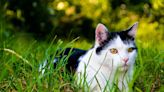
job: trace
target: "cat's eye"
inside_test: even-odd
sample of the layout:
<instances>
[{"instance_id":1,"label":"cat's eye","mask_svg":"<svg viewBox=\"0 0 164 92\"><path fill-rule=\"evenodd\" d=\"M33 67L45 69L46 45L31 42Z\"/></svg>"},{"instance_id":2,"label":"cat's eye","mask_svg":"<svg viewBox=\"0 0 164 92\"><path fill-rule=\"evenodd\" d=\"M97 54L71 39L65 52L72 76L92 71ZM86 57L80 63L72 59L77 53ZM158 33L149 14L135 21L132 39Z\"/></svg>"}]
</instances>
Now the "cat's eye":
<instances>
[{"instance_id":1,"label":"cat's eye","mask_svg":"<svg viewBox=\"0 0 164 92\"><path fill-rule=\"evenodd\" d=\"M115 48L111 48L113 49L110 49L110 52L113 54L117 54L118 52L119 51Z\"/></svg>"},{"instance_id":2,"label":"cat's eye","mask_svg":"<svg viewBox=\"0 0 164 92\"><path fill-rule=\"evenodd\" d=\"M132 46L131 48L128 48L128 51L129 53L133 51L133 50Z\"/></svg>"}]
</instances>

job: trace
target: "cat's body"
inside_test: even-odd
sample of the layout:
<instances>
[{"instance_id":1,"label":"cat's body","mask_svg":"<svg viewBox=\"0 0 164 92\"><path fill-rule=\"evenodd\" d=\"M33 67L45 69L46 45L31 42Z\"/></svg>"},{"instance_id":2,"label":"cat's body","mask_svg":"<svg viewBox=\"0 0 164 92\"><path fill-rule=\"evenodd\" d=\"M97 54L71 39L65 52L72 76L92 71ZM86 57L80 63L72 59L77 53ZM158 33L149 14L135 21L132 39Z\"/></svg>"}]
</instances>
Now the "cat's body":
<instances>
[{"instance_id":1,"label":"cat's body","mask_svg":"<svg viewBox=\"0 0 164 92\"><path fill-rule=\"evenodd\" d=\"M102 24L98 24L98 25L95 32L95 43L93 47L87 51L85 51L77 49L73 49L74 52L68 61L67 68L71 67L72 69L76 69L77 79L78 84L81 85L85 86L89 86L89 91L94 92L101 92L105 91L109 92L112 91L113 86L116 85L121 92L128 92L129 88L128 84L131 80L133 76L133 68L135 61L135 60L137 53L137 48L134 41L135 40L135 36L138 23L135 23L133 26L128 29L124 31L118 32L109 32L106 27ZM65 52L67 52L71 49L67 49L69 50Z\"/></svg>"}]
</instances>

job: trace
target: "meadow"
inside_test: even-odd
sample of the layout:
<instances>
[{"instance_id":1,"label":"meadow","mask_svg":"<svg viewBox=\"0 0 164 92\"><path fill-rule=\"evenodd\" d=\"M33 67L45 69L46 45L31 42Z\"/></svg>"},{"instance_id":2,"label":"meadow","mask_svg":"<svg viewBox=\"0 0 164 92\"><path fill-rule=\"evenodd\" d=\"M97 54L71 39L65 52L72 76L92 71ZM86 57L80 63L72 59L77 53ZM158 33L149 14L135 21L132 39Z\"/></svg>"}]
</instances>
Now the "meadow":
<instances>
[{"instance_id":1,"label":"meadow","mask_svg":"<svg viewBox=\"0 0 164 92\"><path fill-rule=\"evenodd\" d=\"M79 48L86 50L92 47L92 45L94 42L94 31L98 23L103 23L112 32L122 30L127 28L131 25L138 21L139 23L136 39L138 50L138 54L137 59L135 65L135 69L133 81L128 85L136 92L164 92L164 23L164 11L164 0L1 0L0 3L0 92L69 92L75 92L82 91L80 87L76 84L75 80L76 76L73 74L66 72L65 65L68 62L64 58L60 60L60 62L54 70L52 63L54 57L59 55L66 47ZM45 67L45 72L43 75L39 70L39 65L46 60L52 61ZM56 51L61 48L61 52ZM111 92L116 92L117 89Z\"/></svg>"},{"instance_id":2,"label":"meadow","mask_svg":"<svg viewBox=\"0 0 164 92\"><path fill-rule=\"evenodd\" d=\"M56 69L53 69L53 66L50 62L49 66L52 66L48 70L48 65L44 74L38 71L39 67L39 63L40 65L45 59L52 61L54 57L59 55L62 52L56 53L57 49L62 48L62 51L63 50L68 47L74 47L84 49L88 49L93 45L84 40L80 40L80 38L77 38L70 41L62 41L61 39L57 39L57 37L54 37L54 40L50 41L42 42L32 39L33 38L28 36L30 35L20 34L22 35L10 37L10 39L6 39L3 43L3 47L0 48L0 63L1 61L0 68L0 92L55 92L78 92L81 88L76 84L74 75L67 72L66 72L65 68L66 60L60 61L61 62L57 67ZM141 42L137 41L138 50L138 54L135 66L135 71L133 81L130 85L132 87L133 85L133 88L134 92L163 92L164 90L164 62L163 64L164 56L164 50L160 50L155 44L154 48L153 46L149 46L145 48L143 47ZM54 56L52 57L49 56Z\"/></svg>"}]
</instances>

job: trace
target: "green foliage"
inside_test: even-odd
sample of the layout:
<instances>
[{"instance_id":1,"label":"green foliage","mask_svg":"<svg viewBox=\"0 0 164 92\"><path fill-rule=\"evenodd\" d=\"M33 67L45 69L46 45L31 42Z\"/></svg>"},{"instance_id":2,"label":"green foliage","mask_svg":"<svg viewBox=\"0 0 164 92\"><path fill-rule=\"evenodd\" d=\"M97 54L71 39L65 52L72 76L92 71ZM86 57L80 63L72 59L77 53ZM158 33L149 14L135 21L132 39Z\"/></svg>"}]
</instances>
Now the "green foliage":
<instances>
[{"instance_id":1,"label":"green foliage","mask_svg":"<svg viewBox=\"0 0 164 92\"><path fill-rule=\"evenodd\" d=\"M63 50L68 47L81 47L81 44L85 45L86 43L90 48L90 46L92 46L85 42L79 42L82 44L76 43L75 41L63 43L63 41L54 39L51 43L36 42L35 40L29 40L28 38L24 39L22 39L21 44L23 45L19 45L20 41L20 39L18 38L13 38L8 44L7 41L5 47L0 49L0 58L1 62L0 67L0 91L33 91L45 92L48 91L62 92L69 91L76 92L80 90L84 90L82 89L76 84L74 75L69 73L65 71L66 58L64 57L62 58L56 68L57 69L53 69L53 67L52 63L50 63L46 66L44 75L43 73L42 75L38 70L39 64L40 64L46 59L47 59L52 62L53 61L53 57L57 56L63 51L59 52L55 52L60 48L64 48L61 50ZM153 50L151 46L150 46L146 48L142 48L140 43L138 43L138 56L136 62L136 70L134 74L134 79L133 81L129 86L134 88L134 92L136 92L149 91L147 92L154 91L160 92L163 88L164 67L163 62L164 58L163 53L164 55L164 51L158 50L158 48L154 48ZM117 90L117 87L112 89ZM54 55L51 58L50 55ZM50 67L50 69L48 65L52 66ZM88 48L88 47L85 47L85 49Z\"/></svg>"},{"instance_id":2,"label":"green foliage","mask_svg":"<svg viewBox=\"0 0 164 92\"><path fill-rule=\"evenodd\" d=\"M38 72L38 66L43 60L47 59L51 60L50 55L56 56L56 49L61 48L65 49L67 47L76 47L84 49L87 49L91 47L91 43L89 43L94 41L95 26L100 22L106 25L109 29L109 31L117 31L122 30L133 24L134 22L139 21L139 25L137 35L137 40L136 40L139 50L139 54L136 63L136 69L133 83L129 86L134 86L134 92L143 92L141 91L151 92L155 91L159 92L163 92L164 88L164 70L164 48L163 50L164 44L164 11L164 4L163 0L0 0L0 62L0 91L41 91L52 91L57 92L69 90L76 92L80 89L74 82L74 76L63 72L63 66L59 65L58 69L54 70L52 68L46 70L46 74L42 75ZM68 44L72 38L80 37L79 40L75 42ZM57 34L57 38L60 38L64 40L64 42L61 40L52 40ZM35 40L34 36L38 38L43 40Z\"/></svg>"},{"instance_id":3,"label":"green foliage","mask_svg":"<svg viewBox=\"0 0 164 92\"><path fill-rule=\"evenodd\" d=\"M5 0L7 1L3 4L6 4L5 12L4 12L6 20L7 21L11 23L13 27L12 31L18 32L23 31L31 32L35 34L35 36L38 36L45 37L47 32L48 34L52 29L53 28L51 19L50 15L48 11L48 7L47 6L49 1L39 0L26 0L22 1L14 0Z\"/></svg>"},{"instance_id":4,"label":"green foliage","mask_svg":"<svg viewBox=\"0 0 164 92\"><path fill-rule=\"evenodd\" d=\"M96 25L100 22L104 23L108 27L110 31L117 31L122 30L133 24L134 22L139 21L140 25L139 26L139 32L138 32L140 40L152 40L144 37L141 35L147 34L153 34L155 40L159 40L161 43L164 34L163 30L164 26L163 27L164 22L163 13L164 4L163 0L107 0L85 0L81 1L77 0L40 0L23 0L25 1L11 0L7 1L3 0L0 4L1 4L1 11L0 9L2 19L6 21L9 26L10 30L11 31L17 34L20 32L25 31L33 33L33 35L38 37L38 39L46 39L44 38L52 39L56 34L58 38L71 39L80 36L83 40L84 38L91 42L94 40L94 32ZM152 43L150 41L150 46Z\"/></svg>"}]
</instances>

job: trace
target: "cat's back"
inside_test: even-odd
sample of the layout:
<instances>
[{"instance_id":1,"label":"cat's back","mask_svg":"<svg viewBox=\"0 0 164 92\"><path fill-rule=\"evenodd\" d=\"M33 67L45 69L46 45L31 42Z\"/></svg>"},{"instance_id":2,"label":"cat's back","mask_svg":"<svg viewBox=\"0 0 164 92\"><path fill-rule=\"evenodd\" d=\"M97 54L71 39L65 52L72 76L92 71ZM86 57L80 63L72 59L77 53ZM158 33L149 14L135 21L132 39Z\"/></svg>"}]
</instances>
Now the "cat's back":
<instances>
[{"instance_id":1,"label":"cat's back","mask_svg":"<svg viewBox=\"0 0 164 92\"><path fill-rule=\"evenodd\" d=\"M84 50L76 48L66 48L65 51L64 50L62 57L64 55L68 56L68 61L66 65L67 69L70 71L76 71L77 68L80 62L79 59L80 57L86 54L87 50Z\"/></svg>"}]
</instances>

